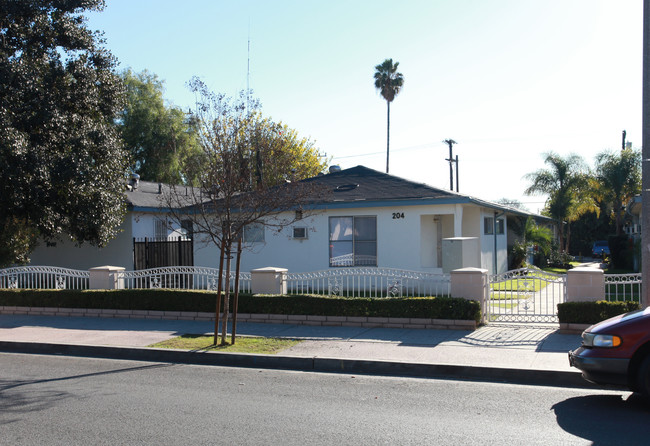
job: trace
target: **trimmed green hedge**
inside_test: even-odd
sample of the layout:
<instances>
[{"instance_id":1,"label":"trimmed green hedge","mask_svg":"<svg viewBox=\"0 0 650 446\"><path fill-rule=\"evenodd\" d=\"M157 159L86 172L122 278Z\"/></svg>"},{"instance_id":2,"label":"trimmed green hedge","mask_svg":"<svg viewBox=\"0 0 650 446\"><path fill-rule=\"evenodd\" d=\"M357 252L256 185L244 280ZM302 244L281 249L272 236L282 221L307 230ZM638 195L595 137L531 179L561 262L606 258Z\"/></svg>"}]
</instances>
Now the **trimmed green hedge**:
<instances>
[{"instance_id":1,"label":"trimmed green hedge","mask_svg":"<svg viewBox=\"0 0 650 446\"><path fill-rule=\"evenodd\" d=\"M480 321L481 316L479 302L462 299L442 297L384 298L380 299L331 297L310 295L259 295L241 294L239 298L239 313L340 316L398 317L409 318L425 318ZM159 289L97 290L24 290L0 290L0 306L50 307L131 310L182 311L215 312L216 297L214 292Z\"/></svg>"},{"instance_id":2,"label":"trimmed green hedge","mask_svg":"<svg viewBox=\"0 0 650 446\"><path fill-rule=\"evenodd\" d=\"M594 324L621 314L640 309L639 303L632 301L619 302L597 301L595 302L569 302L558 304L558 316L560 323Z\"/></svg>"}]
</instances>

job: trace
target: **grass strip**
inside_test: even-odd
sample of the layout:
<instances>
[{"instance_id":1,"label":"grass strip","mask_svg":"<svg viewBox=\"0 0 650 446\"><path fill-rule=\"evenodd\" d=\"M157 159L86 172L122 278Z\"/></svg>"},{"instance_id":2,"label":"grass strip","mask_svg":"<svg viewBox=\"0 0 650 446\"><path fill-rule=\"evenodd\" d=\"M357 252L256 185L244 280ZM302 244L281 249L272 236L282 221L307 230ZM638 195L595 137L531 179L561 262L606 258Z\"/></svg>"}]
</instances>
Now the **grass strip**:
<instances>
[{"instance_id":1,"label":"grass strip","mask_svg":"<svg viewBox=\"0 0 650 446\"><path fill-rule=\"evenodd\" d=\"M301 340L273 338L237 336L234 346L228 342L224 345L213 345L213 336L186 334L171 339L150 345L147 347L173 349L193 351L223 351L235 353L268 354L274 354L298 344Z\"/></svg>"}]
</instances>

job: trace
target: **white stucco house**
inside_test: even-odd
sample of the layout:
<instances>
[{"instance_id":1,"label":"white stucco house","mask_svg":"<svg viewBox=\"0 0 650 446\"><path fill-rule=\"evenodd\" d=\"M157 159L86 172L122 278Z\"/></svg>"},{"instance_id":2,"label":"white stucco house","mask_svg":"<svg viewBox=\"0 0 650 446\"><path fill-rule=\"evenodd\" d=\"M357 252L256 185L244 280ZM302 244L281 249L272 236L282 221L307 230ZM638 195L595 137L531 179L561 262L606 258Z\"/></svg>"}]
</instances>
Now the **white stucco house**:
<instances>
[{"instance_id":1,"label":"white stucco house","mask_svg":"<svg viewBox=\"0 0 650 446\"><path fill-rule=\"evenodd\" d=\"M86 243L78 247L72 241L41 242L30 256L30 264L34 265L55 266L86 270L93 267L105 265L119 266L129 270L138 269L134 251L135 243L144 243L145 239L152 241L157 240L177 241L179 236L184 240L189 239L188 233L190 230L188 222L183 222L182 227L174 229L171 224L169 213L162 202L163 192L167 186L157 183L136 180L125 186L125 199L127 206L127 213L116 237L104 248L98 248ZM193 259L181 263L177 260L177 256L173 255L173 261L168 265L192 264Z\"/></svg>"},{"instance_id":2,"label":"white stucco house","mask_svg":"<svg viewBox=\"0 0 650 446\"><path fill-rule=\"evenodd\" d=\"M543 224L552 225L552 219L458 193L418 183L361 166L357 166L306 180L329 190L328 198L320 198L303 210L305 217L294 224L279 230L262 224L250 226L244 233L245 249L242 258L242 272L269 266L285 268L292 272L308 272L332 268L367 267L383 267L428 272L447 272L460 267L481 267L493 272L505 272L508 265L507 255L508 239L513 237L507 226L507 218L532 216ZM191 237L192 230L190 222L171 222L169 212L161 201L165 185L140 181L136 188L125 192L129 210L118 237L103 249L88 246L76 247L70 243L57 242L55 246L41 245L33 252L31 264L58 266L85 269L100 265L111 265L134 269L134 239L175 239L179 236ZM184 263L173 260L171 264L192 264L196 266L218 267L218 252L214 246L207 243L197 234L193 239L193 257Z\"/></svg>"}]
</instances>

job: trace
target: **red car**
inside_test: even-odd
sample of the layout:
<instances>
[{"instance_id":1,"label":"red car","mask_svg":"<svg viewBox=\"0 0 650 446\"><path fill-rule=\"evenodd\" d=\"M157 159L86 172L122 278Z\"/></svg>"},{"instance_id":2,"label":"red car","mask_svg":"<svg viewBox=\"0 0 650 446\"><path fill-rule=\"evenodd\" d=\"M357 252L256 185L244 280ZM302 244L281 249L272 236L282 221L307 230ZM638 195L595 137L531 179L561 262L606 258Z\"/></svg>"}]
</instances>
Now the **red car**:
<instances>
[{"instance_id":1,"label":"red car","mask_svg":"<svg viewBox=\"0 0 650 446\"><path fill-rule=\"evenodd\" d=\"M570 365L581 370L584 378L589 381L601 384L624 386L635 392L640 392L646 399L650 400L650 307L645 309L617 316L591 326L582 333L582 346L575 350L568 353Z\"/></svg>"}]
</instances>

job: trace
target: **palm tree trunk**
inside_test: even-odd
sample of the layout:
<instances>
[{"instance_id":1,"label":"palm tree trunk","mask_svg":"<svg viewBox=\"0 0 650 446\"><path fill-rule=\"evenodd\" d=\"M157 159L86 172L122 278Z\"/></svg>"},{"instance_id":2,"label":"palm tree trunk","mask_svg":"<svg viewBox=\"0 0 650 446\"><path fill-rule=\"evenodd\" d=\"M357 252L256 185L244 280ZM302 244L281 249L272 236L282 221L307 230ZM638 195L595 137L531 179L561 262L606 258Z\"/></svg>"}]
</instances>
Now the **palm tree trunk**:
<instances>
[{"instance_id":1,"label":"palm tree trunk","mask_svg":"<svg viewBox=\"0 0 650 446\"><path fill-rule=\"evenodd\" d=\"M391 102L387 101L387 146L386 167L386 172L388 175L389 171L389 149L390 129L390 103Z\"/></svg>"}]
</instances>

